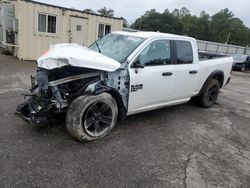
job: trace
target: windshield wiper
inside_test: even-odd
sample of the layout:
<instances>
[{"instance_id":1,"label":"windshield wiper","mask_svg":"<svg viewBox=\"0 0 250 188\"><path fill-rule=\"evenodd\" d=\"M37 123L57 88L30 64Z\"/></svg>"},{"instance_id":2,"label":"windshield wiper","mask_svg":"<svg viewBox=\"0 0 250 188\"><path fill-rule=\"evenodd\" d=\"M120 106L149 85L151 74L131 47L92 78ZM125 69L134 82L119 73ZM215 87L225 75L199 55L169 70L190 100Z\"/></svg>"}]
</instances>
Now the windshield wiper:
<instances>
[{"instance_id":1,"label":"windshield wiper","mask_svg":"<svg viewBox=\"0 0 250 188\"><path fill-rule=\"evenodd\" d=\"M98 43L96 41L95 43L98 49L99 53L101 53L101 51Z\"/></svg>"}]
</instances>

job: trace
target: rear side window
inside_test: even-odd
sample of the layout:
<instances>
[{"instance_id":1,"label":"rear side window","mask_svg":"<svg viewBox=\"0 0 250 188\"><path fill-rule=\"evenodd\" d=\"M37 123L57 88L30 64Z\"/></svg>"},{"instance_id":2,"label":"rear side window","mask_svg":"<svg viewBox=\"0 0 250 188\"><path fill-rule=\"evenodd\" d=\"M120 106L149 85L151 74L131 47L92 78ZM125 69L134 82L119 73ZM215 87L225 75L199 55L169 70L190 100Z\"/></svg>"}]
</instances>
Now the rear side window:
<instances>
[{"instance_id":1,"label":"rear side window","mask_svg":"<svg viewBox=\"0 0 250 188\"><path fill-rule=\"evenodd\" d=\"M176 42L175 40L176 48L176 52L177 64L189 64L193 63L193 54L191 42L187 41L183 41L177 40Z\"/></svg>"}]
</instances>

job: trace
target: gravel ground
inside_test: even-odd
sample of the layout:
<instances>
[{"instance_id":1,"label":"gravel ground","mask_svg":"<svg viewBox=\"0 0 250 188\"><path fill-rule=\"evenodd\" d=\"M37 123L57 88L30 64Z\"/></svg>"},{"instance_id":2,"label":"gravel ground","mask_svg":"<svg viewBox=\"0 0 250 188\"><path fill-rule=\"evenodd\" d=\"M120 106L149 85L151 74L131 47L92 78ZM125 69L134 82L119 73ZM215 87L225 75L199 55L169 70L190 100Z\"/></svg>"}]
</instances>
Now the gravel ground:
<instances>
[{"instance_id":1,"label":"gravel ground","mask_svg":"<svg viewBox=\"0 0 250 188\"><path fill-rule=\"evenodd\" d=\"M189 103L131 116L124 122L119 122L111 134L103 139L88 143L79 143L72 140L68 134L64 124L54 125L41 129L32 126L22 120L17 116L13 114L17 105L23 101L22 92L29 87L29 75L37 71L35 62L18 61L13 57L0 54L0 177L0 187L114 187L188 187L192 188L213 187L250 187L250 77L250 73L233 73L231 83L223 89L216 105L209 109L204 109Z\"/></svg>"}]
</instances>

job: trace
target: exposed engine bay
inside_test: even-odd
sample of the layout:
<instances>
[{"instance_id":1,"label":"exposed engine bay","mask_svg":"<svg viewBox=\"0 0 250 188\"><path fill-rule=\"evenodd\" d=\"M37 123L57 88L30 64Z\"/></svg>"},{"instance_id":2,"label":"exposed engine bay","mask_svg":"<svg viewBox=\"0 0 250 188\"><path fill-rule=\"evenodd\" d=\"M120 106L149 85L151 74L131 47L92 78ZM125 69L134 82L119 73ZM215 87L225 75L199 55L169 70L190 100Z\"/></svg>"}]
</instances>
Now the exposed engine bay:
<instances>
[{"instance_id":1,"label":"exposed engine bay","mask_svg":"<svg viewBox=\"0 0 250 188\"><path fill-rule=\"evenodd\" d=\"M101 72L91 69L82 68L70 66L66 66L58 69L49 70L43 69L39 69L36 76L34 77L31 76L31 88L29 93L23 94L25 98L29 98L25 103L18 105L16 112L21 115L27 120L31 121L37 124L47 124L50 118L56 114L66 112L69 105L75 98L84 94L87 86L93 83L100 81Z\"/></svg>"},{"instance_id":2,"label":"exposed engine bay","mask_svg":"<svg viewBox=\"0 0 250 188\"><path fill-rule=\"evenodd\" d=\"M129 78L126 64L122 65L117 61L102 54L76 44L58 44L51 46L49 50L37 60L38 68L37 75L34 77L31 76L31 88L29 92L23 94L28 100L17 107L16 113L24 119L37 125L45 125L49 123L51 119L66 112L72 101L81 96L86 95L97 95L103 92L108 92L114 97L120 110L119 115L125 116L127 111L129 87Z\"/></svg>"}]
</instances>

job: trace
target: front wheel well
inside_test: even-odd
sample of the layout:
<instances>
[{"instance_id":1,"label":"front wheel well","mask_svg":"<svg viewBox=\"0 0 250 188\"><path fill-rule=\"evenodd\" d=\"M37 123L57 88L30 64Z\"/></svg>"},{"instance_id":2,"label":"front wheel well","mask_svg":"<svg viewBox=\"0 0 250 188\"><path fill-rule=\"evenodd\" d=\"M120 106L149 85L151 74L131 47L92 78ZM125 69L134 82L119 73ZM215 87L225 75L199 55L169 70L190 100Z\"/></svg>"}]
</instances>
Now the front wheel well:
<instances>
[{"instance_id":1,"label":"front wheel well","mask_svg":"<svg viewBox=\"0 0 250 188\"><path fill-rule=\"evenodd\" d=\"M100 94L104 92L109 93L116 101L118 108L118 119L119 119L123 121L126 119L127 115L127 110L124 105L124 103L121 96L115 89L107 87L100 87L102 88L98 88L93 94L98 95L96 94Z\"/></svg>"}]
</instances>

